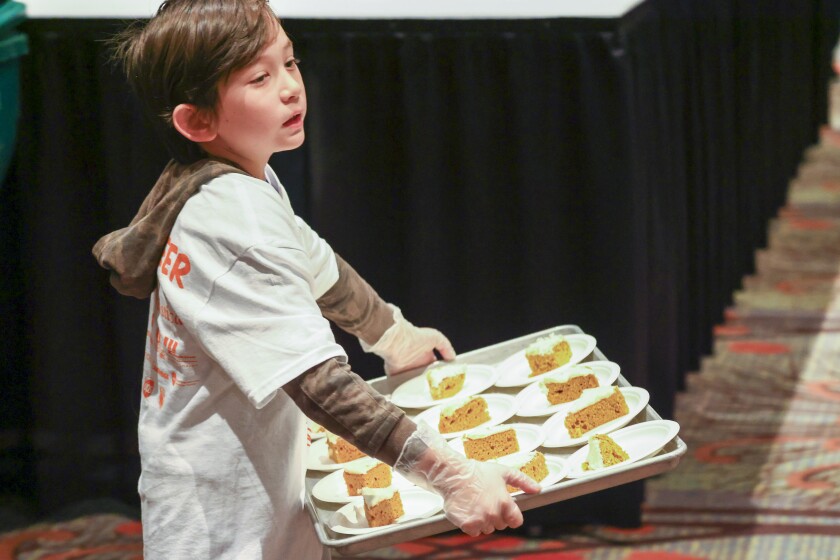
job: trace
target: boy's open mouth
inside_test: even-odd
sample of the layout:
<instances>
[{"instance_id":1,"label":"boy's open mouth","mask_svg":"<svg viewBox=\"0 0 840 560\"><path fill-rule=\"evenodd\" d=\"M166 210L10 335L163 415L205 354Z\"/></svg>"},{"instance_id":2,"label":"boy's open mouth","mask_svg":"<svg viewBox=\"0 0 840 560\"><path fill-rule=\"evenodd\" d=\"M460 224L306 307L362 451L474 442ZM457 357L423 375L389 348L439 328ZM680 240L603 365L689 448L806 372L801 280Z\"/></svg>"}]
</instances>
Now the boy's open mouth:
<instances>
[{"instance_id":1,"label":"boy's open mouth","mask_svg":"<svg viewBox=\"0 0 840 560\"><path fill-rule=\"evenodd\" d=\"M301 114L296 114L296 115L284 122L283 125L284 127L293 126L298 124L302 121L302 117Z\"/></svg>"}]
</instances>

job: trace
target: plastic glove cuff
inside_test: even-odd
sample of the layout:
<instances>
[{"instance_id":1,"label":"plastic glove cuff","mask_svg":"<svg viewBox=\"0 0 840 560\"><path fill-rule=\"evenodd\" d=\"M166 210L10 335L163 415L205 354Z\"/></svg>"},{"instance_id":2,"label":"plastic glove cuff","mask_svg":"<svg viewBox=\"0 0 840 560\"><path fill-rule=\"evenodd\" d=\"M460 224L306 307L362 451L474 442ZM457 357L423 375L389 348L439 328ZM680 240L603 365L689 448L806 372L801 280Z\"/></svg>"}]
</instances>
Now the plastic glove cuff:
<instances>
[{"instance_id":1,"label":"plastic glove cuff","mask_svg":"<svg viewBox=\"0 0 840 560\"><path fill-rule=\"evenodd\" d=\"M391 346L398 340L402 332L406 327L403 323L411 324L405 320L399 307L389 303L387 306L392 310L394 322L382 335L378 341L374 345L370 345L360 339L360 343L363 350L368 353L373 353L381 357L389 352Z\"/></svg>"},{"instance_id":2,"label":"plastic glove cuff","mask_svg":"<svg viewBox=\"0 0 840 560\"><path fill-rule=\"evenodd\" d=\"M416 430L406 441L393 468L413 483L428 489L437 488L442 478L443 471L448 471L448 477L455 476L467 466L468 460L451 448L443 437L424 422L420 421Z\"/></svg>"}]
</instances>

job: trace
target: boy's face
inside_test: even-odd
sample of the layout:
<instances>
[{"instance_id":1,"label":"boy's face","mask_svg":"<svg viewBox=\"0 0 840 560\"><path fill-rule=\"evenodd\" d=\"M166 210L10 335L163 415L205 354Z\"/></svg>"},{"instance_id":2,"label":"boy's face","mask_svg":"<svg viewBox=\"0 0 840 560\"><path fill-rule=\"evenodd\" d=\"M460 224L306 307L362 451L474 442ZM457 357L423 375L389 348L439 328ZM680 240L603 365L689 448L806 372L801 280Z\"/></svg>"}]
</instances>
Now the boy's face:
<instances>
[{"instance_id":1,"label":"boy's face","mask_svg":"<svg viewBox=\"0 0 840 560\"><path fill-rule=\"evenodd\" d=\"M204 146L209 152L233 160L254 176L263 177L265 165L272 153L298 148L304 140L303 122L306 112L306 100L304 86L292 45L284 31L278 24L278 32L274 41L267 45L256 59L247 66L234 72L219 87L219 98L215 118L216 138Z\"/></svg>"}]
</instances>

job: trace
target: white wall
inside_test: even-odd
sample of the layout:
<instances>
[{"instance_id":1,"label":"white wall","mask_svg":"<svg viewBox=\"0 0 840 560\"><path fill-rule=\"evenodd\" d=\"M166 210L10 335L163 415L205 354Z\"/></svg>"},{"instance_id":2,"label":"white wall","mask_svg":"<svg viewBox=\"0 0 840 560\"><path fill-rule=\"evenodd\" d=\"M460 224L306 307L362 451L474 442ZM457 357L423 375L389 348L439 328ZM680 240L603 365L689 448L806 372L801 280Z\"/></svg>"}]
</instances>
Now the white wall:
<instances>
[{"instance_id":1,"label":"white wall","mask_svg":"<svg viewBox=\"0 0 840 560\"><path fill-rule=\"evenodd\" d=\"M530 1L500 0L271 0L272 5L281 17L294 18L402 19L422 18L431 19L481 19L580 17L611 18L621 16L644 0L534 0ZM160 4L159 0L24 0L29 18L131 18L151 16Z\"/></svg>"}]
</instances>

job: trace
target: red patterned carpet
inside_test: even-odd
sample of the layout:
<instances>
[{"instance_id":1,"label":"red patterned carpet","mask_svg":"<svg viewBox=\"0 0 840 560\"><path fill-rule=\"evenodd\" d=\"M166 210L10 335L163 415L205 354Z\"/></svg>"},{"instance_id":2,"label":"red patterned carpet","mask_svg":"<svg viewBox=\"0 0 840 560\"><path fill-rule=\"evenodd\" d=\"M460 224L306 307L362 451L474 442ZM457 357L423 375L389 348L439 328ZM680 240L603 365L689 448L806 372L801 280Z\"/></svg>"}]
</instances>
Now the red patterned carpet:
<instances>
[{"instance_id":1,"label":"red patterned carpet","mask_svg":"<svg viewBox=\"0 0 840 560\"><path fill-rule=\"evenodd\" d=\"M529 560L840 560L840 297L840 135L825 130L818 145L808 150L789 192L788 204L769 225L769 247L756 253L756 275L744 279L723 324L716 328L713 354L703 359L699 371L688 375L686 390L677 397L676 417L689 450L676 470L648 481L641 528L632 531L586 525L529 537L506 533L476 539L453 533L386 548L363 558L455 559L486 558ZM140 524L124 516L110 514L81 517L65 523L38 525L0 535L0 560L141 559Z\"/></svg>"}]
</instances>

